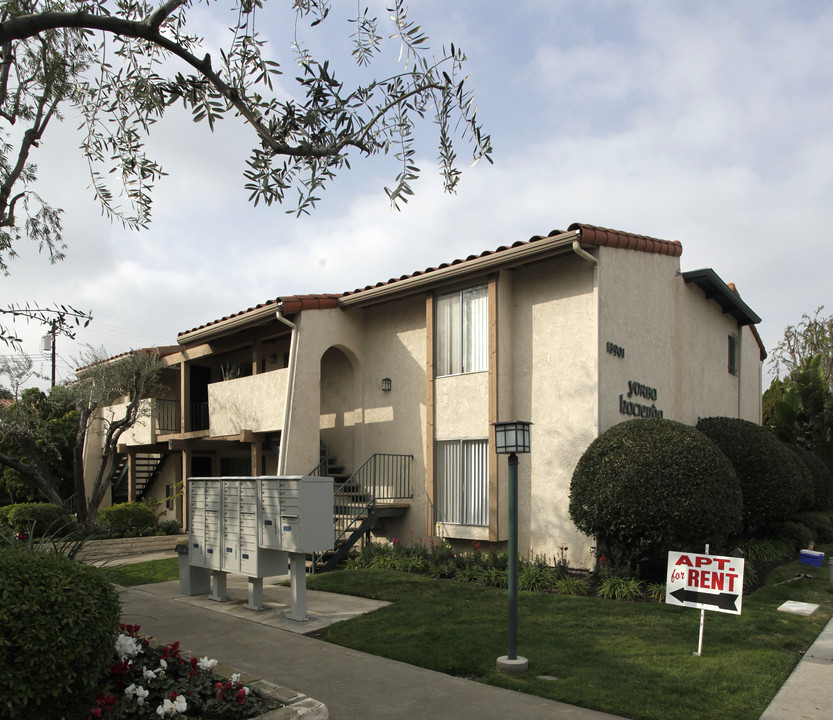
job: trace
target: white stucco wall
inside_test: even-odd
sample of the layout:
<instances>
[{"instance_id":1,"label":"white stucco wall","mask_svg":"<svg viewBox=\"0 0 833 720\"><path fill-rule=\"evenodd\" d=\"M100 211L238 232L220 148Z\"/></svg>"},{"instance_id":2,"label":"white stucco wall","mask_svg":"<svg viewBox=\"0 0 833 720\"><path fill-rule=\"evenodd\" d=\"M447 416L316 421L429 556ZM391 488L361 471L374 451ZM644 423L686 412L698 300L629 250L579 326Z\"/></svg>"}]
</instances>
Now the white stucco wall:
<instances>
[{"instance_id":1,"label":"white stucco wall","mask_svg":"<svg viewBox=\"0 0 833 720\"><path fill-rule=\"evenodd\" d=\"M415 456L410 464L411 486L414 495L409 512L400 520L385 521L389 536L406 539L423 538L427 541L427 516L429 504L426 492L426 463L433 460L426 458L426 370L427 366L426 299L422 293L359 311L363 317L365 355L361 370L363 376L362 425L363 436L362 461L374 453L392 453ZM381 379L391 378L392 390L388 392L381 390Z\"/></svg>"},{"instance_id":2,"label":"white stucco wall","mask_svg":"<svg viewBox=\"0 0 833 720\"><path fill-rule=\"evenodd\" d=\"M760 350L749 328L739 328L736 321L693 284L686 284L679 272L679 258L611 248L599 248L600 303L599 340L600 374L599 386L600 432L635 416L622 411L622 402L630 402L662 411L664 418L695 425L699 417L719 415L741 417L760 422ZM736 333L741 339L739 376L728 373L728 337ZM608 341L625 351L624 356L606 351ZM647 388L652 396L646 397L634 391L635 384Z\"/></svg>"},{"instance_id":3,"label":"white stucco wall","mask_svg":"<svg viewBox=\"0 0 833 720\"><path fill-rule=\"evenodd\" d=\"M511 407L499 407L499 419L530 419L532 452L519 458L519 549L522 553L543 554L552 559L561 547L568 547L572 565L589 565L592 542L575 529L569 517L569 492L572 470L581 454L596 435L597 337L597 305L593 265L575 256L567 256L516 270L513 274L511 316L498 318L499 324L509 322L512 359L511 374L498 380L500 384L511 382ZM506 485L507 465L505 457L499 456L502 490ZM501 526L500 537L506 537L506 526Z\"/></svg>"},{"instance_id":4,"label":"white stucco wall","mask_svg":"<svg viewBox=\"0 0 833 720\"><path fill-rule=\"evenodd\" d=\"M289 373L288 369L278 369L268 372L210 384L208 389L210 420L210 433L213 438L238 434L243 430L250 430L254 432L273 432L281 429L283 425L286 394L286 386Z\"/></svg>"},{"instance_id":5,"label":"white stucco wall","mask_svg":"<svg viewBox=\"0 0 833 720\"><path fill-rule=\"evenodd\" d=\"M678 258L630 250L623 250L601 247L596 251L599 259L599 432L604 431L617 424L633 417L620 411L620 400L655 408L667 418L674 418L678 395L675 382L680 354L691 350L674 335L681 313L675 287L681 283ZM656 391L656 399L634 393L634 384ZM624 351L624 357L618 352L608 352L608 342Z\"/></svg>"}]
</instances>

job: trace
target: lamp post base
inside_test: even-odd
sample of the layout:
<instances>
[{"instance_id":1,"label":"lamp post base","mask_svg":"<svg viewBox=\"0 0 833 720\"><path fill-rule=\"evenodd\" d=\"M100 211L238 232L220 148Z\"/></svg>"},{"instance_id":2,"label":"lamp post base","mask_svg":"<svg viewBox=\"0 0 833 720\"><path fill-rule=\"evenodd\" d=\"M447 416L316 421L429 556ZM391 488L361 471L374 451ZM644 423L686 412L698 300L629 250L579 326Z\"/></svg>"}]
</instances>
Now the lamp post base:
<instances>
[{"instance_id":1,"label":"lamp post base","mask_svg":"<svg viewBox=\"0 0 833 720\"><path fill-rule=\"evenodd\" d=\"M528 669L529 663L526 658L519 656L515 659L511 659L507 656L501 656L497 659L496 664L497 670L509 674L520 674L526 672Z\"/></svg>"}]
</instances>

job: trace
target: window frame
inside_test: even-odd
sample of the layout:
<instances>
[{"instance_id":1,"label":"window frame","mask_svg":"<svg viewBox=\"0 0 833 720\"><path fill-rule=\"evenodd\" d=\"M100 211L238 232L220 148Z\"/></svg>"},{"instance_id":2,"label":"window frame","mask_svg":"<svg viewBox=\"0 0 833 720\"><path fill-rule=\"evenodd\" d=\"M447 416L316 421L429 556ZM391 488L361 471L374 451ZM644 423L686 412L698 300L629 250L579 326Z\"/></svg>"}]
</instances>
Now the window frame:
<instances>
[{"instance_id":1,"label":"window frame","mask_svg":"<svg viewBox=\"0 0 833 720\"><path fill-rule=\"evenodd\" d=\"M437 522L450 525L488 527L490 520L489 502L490 494L489 453L489 442L487 438L439 440L435 442L435 513ZM445 464L456 463L451 476ZM458 449L454 454L444 452L445 448L452 449L455 445ZM456 493L458 497L450 497Z\"/></svg>"},{"instance_id":2,"label":"window frame","mask_svg":"<svg viewBox=\"0 0 833 720\"><path fill-rule=\"evenodd\" d=\"M437 293L434 298L434 359L435 377L446 377L488 371L489 314L488 295L488 284L484 283L449 292ZM452 315L447 321L443 319L444 312L443 301L457 298L458 312L456 319ZM475 333L479 329L479 336Z\"/></svg>"}]
</instances>

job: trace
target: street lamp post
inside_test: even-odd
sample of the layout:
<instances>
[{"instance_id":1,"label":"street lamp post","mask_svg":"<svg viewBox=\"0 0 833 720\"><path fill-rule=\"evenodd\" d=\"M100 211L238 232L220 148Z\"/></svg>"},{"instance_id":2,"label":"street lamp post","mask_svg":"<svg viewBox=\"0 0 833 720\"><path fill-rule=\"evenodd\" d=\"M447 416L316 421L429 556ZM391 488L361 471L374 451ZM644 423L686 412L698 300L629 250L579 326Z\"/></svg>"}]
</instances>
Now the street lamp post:
<instances>
[{"instance_id":1,"label":"street lamp post","mask_svg":"<svg viewBox=\"0 0 833 720\"><path fill-rule=\"evenodd\" d=\"M508 577L508 630L507 655L497 658L497 669L504 672L521 673L528 669L528 659L517 656L518 549L518 453L530 453L530 422L524 421L495 422L495 445L497 454L508 454L508 516L509 526L508 549L509 558Z\"/></svg>"}]
</instances>

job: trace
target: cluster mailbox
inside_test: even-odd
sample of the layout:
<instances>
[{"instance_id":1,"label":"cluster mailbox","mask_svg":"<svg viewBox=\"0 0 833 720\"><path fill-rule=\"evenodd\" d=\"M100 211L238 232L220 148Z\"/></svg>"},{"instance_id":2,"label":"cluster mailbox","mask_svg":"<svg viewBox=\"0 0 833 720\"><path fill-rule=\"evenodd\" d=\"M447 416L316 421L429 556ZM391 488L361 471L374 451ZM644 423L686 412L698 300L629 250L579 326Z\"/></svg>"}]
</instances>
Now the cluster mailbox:
<instances>
[{"instance_id":1,"label":"cluster mailbox","mask_svg":"<svg viewBox=\"0 0 833 720\"><path fill-rule=\"evenodd\" d=\"M214 571L215 585L211 598L219 600L225 597L225 572L246 574L250 580L250 606L259 609L262 604L262 578L286 573L292 559L293 615L301 590L295 586L304 581L300 571L304 566L305 554L333 548L333 485L330 477L268 477L189 478L188 482L189 508L189 544L188 563L192 566Z\"/></svg>"}]
</instances>

